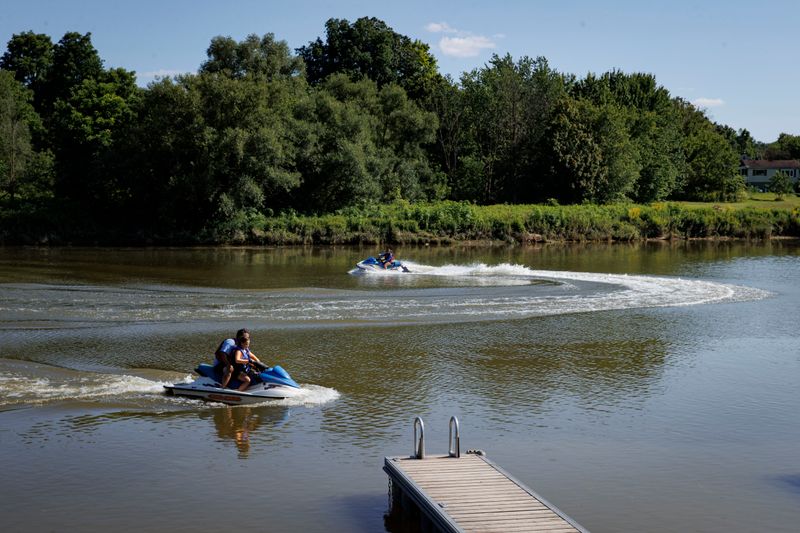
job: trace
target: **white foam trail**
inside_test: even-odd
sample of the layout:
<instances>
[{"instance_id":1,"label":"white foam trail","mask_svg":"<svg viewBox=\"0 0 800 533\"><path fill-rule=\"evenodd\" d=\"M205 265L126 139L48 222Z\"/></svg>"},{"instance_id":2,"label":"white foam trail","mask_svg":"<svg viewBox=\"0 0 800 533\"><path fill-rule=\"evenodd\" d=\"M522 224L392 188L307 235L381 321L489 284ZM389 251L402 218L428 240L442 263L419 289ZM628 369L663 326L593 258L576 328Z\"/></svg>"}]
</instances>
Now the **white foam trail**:
<instances>
[{"instance_id":1,"label":"white foam trail","mask_svg":"<svg viewBox=\"0 0 800 533\"><path fill-rule=\"evenodd\" d=\"M312 384L301 384L301 392L297 396L280 400L269 400L255 405L301 406L316 406L325 404L334 401L340 397L340 393L334 389Z\"/></svg>"},{"instance_id":2,"label":"white foam trail","mask_svg":"<svg viewBox=\"0 0 800 533\"><path fill-rule=\"evenodd\" d=\"M411 273L401 274L407 276L482 278L496 280L495 285L531 284L535 280L547 280L555 282L559 288L544 294L530 286L510 296L506 290L500 296L487 292L474 297L410 298L393 298L390 315L368 302L364 307L353 301L341 303L352 314L369 311L371 318L415 319L441 320L447 317L482 318L523 317L624 309L696 305L729 301L744 301L761 299L770 296L769 292L758 289L700 280L651 276L560 271L536 270L520 265L507 263L491 266L481 263L467 265L446 265L438 267L415 264ZM337 303L329 300L327 312L334 312ZM577 286L586 283L599 286L600 290L587 286L584 290Z\"/></svg>"},{"instance_id":3,"label":"white foam trail","mask_svg":"<svg viewBox=\"0 0 800 533\"><path fill-rule=\"evenodd\" d=\"M122 399L144 395L148 396L157 395L169 401L176 400L180 403L196 403L197 400L178 397L165 397L163 386L181 382L191 382L194 378L190 375L174 381L156 381L136 376L122 375L93 374L83 377L69 378L59 381L44 377L34 378L10 374L0 374L0 406L25 403L30 404L40 404L73 399L81 400L114 399ZM303 384L300 394L292 398L265 401L262 405L301 406L309 406L322 405L340 398L340 393L334 389L312 384Z\"/></svg>"},{"instance_id":4,"label":"white foam trail","mask_svg":"<svg viewBox=\"0 0 800 533\"><path fill-rule=\"evenodd\" d=\"M4 374L0 376L0 405L10 405L24 403L44 403L69 399L90 400L106 398L125 397L163 392L163 386L172 383L151 380L137 376L104 374L92 374L88 376L68 378L58 381L50 378L42 377L31 379L30 377ZM193 379L187 375L186 380Z\"/></svg>"}]
</instances>

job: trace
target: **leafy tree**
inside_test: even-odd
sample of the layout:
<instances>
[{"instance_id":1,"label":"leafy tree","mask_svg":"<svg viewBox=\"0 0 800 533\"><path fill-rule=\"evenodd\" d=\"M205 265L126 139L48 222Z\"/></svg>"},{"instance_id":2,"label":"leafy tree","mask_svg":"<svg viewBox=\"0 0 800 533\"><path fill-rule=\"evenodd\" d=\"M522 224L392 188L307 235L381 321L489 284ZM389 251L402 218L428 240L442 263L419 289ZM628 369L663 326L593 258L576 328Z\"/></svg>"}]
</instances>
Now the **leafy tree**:
<instances>
[{"instance_id":1,"label":"leafy tree","mask_svg":"<svg viewBox=\"0 0 800 533\"><path fill-rule=\"evenodd\" d=\"M238 43L230 37L224 37L220 36L213 38L207 52L208 60L201 65L200 71L207 73L219 72L234 78L242 78L247 76L268 81L279 78L287 78L302 75L304 71L304 65L302 59L297 56L293 56L286 42L276 40L274 34L268 33L260 38L255 34L248 35L244 41Z\"/></svg>"},{"instance_id":2,"label":"leafy tree","mask_svg":"<svg viewBox=\"0 0 800 533\"><path fill-rule=\"evenodd\" d=\"M737 199L744 189L744 182L738 171L738 158L726 140L709 126L693 132L685 138L684 145L687 164L687 171L683 188L683 194L685 198L703 201L729 201Z\"/></svg>"},{"instance_id":3,"label":"leafy tree","mask_svg":"<svg viewBox=\"0 0 800 533\"><path fill-rule=\"evenodd\" d=\"M629 131L638 153L638 164L642 167L633 188L632 199L644 203L664 200L669 197L678 186L680 177L685 171L685 164L681 133L676 113L658 113L651 111L632 111L633 117L630 122Z\"/></svg>"},{"instance_id":4,"label":"leafy tree","mask_svg":"<svg viewBox=\"0 0 800 533\"><path fill-rule=\"evenodd\" d=\"M14 72L16 80L34 92L34 101L38 104L41 100L41 93L43 84L48 77L54 60L53 44L49 36L45 34L37 34L31 31L14 34L8 42L6 50L0 59L0 69Z\"/></svg>"},{"instance_id":5,"label":"leafy tree","mask_svg":"<svg viewBox=\"0 0 800 533\"><path fill-rule=\"evenodd\" d=\"M459 166L459 155L465 144L467 131L464 108L464 98L459 88L448 75L441 78L433 87L428 104L429 109L437 116L439 124L436 135L436 149L434 153L438 156L439 163L448 176L452 176L457 170Z\"/></svg>"},{"instance_id":6,"label":"leafy tree","mask_svg":"<svg viewBox=\"0 0 800 533\"><path fill-rule=\"evenodd\" d=\"M631 194L634 199L641 202L662 200L669 196L677 186L679 177L684 171L680 114L666 89L658 85L653 75L642 73L626 74L616 69L597 77L591 73L570 87L570 91L574 96L587 99L599 106L610 104L626 109L626 126L638 153L638 163L641 169Z\"/></svg>"},{"instance_id":7,"label":"leafy tree","mask_svg":"<svg viewBox=\"0 0 800 533\"><path fill-rule=\"evenodd\" d=\"M344 19L329 19L326 23L326 40L318 39L296 50L305 62L309 84L318 84L332 74L341 73L355 80L367 78L377 83L378 88L390 83L398 83L415 99L424 98L439 75L436 61L427 44L396 33L384 22L376 18L361 17L352 24Z\"/></svg>"},{"instance_id":8,"label":"leafy tree","mask_svg":"<svg viewBox=\"0 0 800 533\"><path fill-rule=\"evenodd\" d=\"M84 35L75 32L67 32L53 48L53 62L42 88L42 110L47 120L53 109L57 100L69 98L74 87L79 86L84 80L97 78L103 73L103 63L91 42L91 32Z\"/></svg>"},{"instance_id":9,"label":"leafy tree","mask_svg":"<svg viewBox=\"0 0 800 533\"><path fill-rule=\"evenodd\" d=\"M113 169L117 161L115 157L116 144L135 118L134 102L139 96L139 89L135 86L135 73L122 69L114 69L83 80L72 88L68 97L59 99L55 102L51 124L58 175L56 184L58 196L94 205L119 202L125 194L117 180Z\"/></svg>"},{"instance_id":10,"label":"leafy tree","mask_svg":"<svg viewBox=\"0 0 800 533\"><path fill-rule=\"evenodd\" d=\"M776 141L768 145L765 154L765 159L777 160L800 159L800 136L795 136L785 133L781 133Z\"/></svg>"},{"instance_id":11,"label":"leafy tree","mask_svg":"<svg viewBox=\"0 0 800 533\"><path fill-rule=\"evenodd\" d=\"M550 159L555 182L555 195L565 201L606 203L624 199L632 189L639 172L638 153L627 132L625 112L616 106L609 104L597 106L588 101L563 98L554 117L548 135L550 146Z\"/></svg>"},{"instance_id":12,"label":"leafy tree","mask_svg":"<svg viewBox=\"0 0 800 533\"><path fill-rule=\"evenodd\" d=\"M28 168L35 157L35 153L31 145L31 129L40 126L39 118L31 104L32 92L14 79L13 73L5 70L0 70L0 186L10 199L13 206L16 202L20 186L24 181Z\"/></svg>"},{"instance_id":13,"label":"leafy tree","mask_svg":"<svg viewBox=\"0 0 800 533\"><path fill-rule=\"evenodd\" d=\"M300 164L304 182L295 197L307 199L309 209L324 212L351 206L403 198L409 200L442 197L443 184L438 175L429 168L422 145L432 141L437 125L435 116L422 110L408 98L404 90L396 85L386 85L380 89L370 80L353 81L344 75L334 75L329 78L298 111L304 123Z\"/></svg>"},{"instance_id":14,"label":"leafy tree","mask_svg":"<svg viewBox=\"0 0 800 533\"><path fill-rule=\"evenodd\" d=\"M728 125L715 125L717 132L724 136L731 145L737 155L743 158L756 159L760 158L760 152L758 144L747 129L743 129L735 130Z\"/></svg>"},{"instance_id":15,"label":"leafy tree","mask_svg":"<svg viewBox=\"0 0 800 533\"><path fill-rule=\"evenodd\" d=\"M784 171L778 171L769 179L768 190L776 195L776 200L782 200L784 196L791 193L793 189L792 182L789 176Z\"/></svg>"},{"instance_id":16,"label":"leafy tree","mask_svg":"<svg viewBox=\"0 0 800 533\"><path fill-rule=\"evenodd\" d=\"M462 153L470 156L473 162L480 161L480 165L471 164L471 172L481 167L483 171L482 190L475 200L486 203L501 201L527 201L540 194L542 186L539 179L542 173L542 146L545 132L556 104L564 93L564 77L551 69L544 58L531 59L525 56L515 63L509 54L501 58L494 55L487 66L464 75L461 80L463 106L470 138L464 143L466 148ZM460 185L452 183L454 190L461 189Z\"/></svg>"}]
</instances>

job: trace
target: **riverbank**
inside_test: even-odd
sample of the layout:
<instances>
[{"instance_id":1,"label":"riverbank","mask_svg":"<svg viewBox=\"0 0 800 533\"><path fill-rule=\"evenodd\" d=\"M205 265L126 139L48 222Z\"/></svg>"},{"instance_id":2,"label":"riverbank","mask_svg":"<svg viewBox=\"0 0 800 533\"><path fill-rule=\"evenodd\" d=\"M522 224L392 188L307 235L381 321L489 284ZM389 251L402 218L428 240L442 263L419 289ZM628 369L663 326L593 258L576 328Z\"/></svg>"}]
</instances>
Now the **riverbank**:
<instances>
[{"instance_id":1,"label":"riverbank","mask_svg":"<svg viewBox=\"0 0 800 533\"><path fill-rule=\"evenodd\" d=\"M401 201L385 206L348 210L334 214L311 216L289 212L270 217L258 212L243 213L212 228L193 233L165 230L146 233L134 228L115 228L113 224L91 223L74 215L3 217L2 243L7 244L90 244L169 245L224 244L247 245L420 244L443 245L472 242L495 242L525 244L548 242L623 242L677 239L766 239L782 237L800 237L800 205L793 195L790 201L772 203L760 200L737 204L656 203L649 205L620 204L606 205L502 205L480 206L464 202L449 201L413 204Z\"/></svg>"}]
</instances>

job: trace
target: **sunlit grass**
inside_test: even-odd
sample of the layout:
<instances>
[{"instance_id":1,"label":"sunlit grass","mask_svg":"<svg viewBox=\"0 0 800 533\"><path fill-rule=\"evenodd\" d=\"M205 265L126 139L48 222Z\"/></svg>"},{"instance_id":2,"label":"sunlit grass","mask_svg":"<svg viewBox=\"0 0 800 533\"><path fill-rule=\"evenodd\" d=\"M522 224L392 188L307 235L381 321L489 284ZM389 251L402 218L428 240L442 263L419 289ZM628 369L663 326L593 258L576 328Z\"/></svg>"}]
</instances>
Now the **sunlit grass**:
<instances>
[{"instance_id":1,"label":"sunlit grass","mask_svg":"<svg viewBox=\"0 0 800 533\"><path fill-rule=\"evenodd\" d=\"M772 209L791 209L800 207L800 197L794 194L785 195L782 200L776 200L776 194L768 192L766 193L750 193L747 200L740 202L725 203L713 202L674 202L675 204L690 208L709 208L736 209L749 208Z\"/></svg>"}]
</instances>

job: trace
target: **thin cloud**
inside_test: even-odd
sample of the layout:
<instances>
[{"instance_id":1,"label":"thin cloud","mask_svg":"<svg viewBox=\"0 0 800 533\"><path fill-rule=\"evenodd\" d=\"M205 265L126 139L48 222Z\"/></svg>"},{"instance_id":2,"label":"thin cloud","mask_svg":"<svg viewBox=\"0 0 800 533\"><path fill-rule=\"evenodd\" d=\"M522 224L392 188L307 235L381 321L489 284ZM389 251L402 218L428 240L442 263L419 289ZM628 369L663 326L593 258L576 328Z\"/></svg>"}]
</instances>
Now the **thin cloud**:
<instances>
[{"instance_id":1,"label":"thin cloud","mask_svg":"<svg viewBox=\"0 0 800 533\"><path fill-rule=\"evenodd\" d=\"M438 23L432 22L425 27L428 32L435 33L458 33L458 30L450 26L445 22Z\"/></svg>"},{"instance_id":2,"label":"thin cloud","mask_svg":"<svg viewBox=\"0 0 800 533\"><path fill-rule=\"evenodd\" d=\"M444 55L449 56L463 58L478 56L482 50L495 48L496 44L492 39L481 35L475 35L470 32L457 29L443 21L441 22L432 22L426 25L426 30L432 33L436 33L451 34L443 36L439 42L439 47ZM493 38L504 38L503 34L496 34Z\"/></svg>"},{"instance_id":3,"label":"thin cloud","mask_svg":"<svg viewBox=\"0 0 800 533\"><path fill-rule=\"evenodd\" d=\"M718 98L709 98L701 97L696 99L692 100L692 104L698 107L705 108L710 108L723 106L725 103L722 99Z\"/></svg>"},{"instance_id":4,"label":"thin cloud","mask_svg":"<svg viewBox=\"0 0 800 533\"><path fill-rule=\"evenodd\" d=\"M469 36L465 37L443 37L439 43L440 48L445 55L463 58L478 56L482 50L495 48L496 44L488 38L483 36Z\"/></svg>"}]
</instances>

